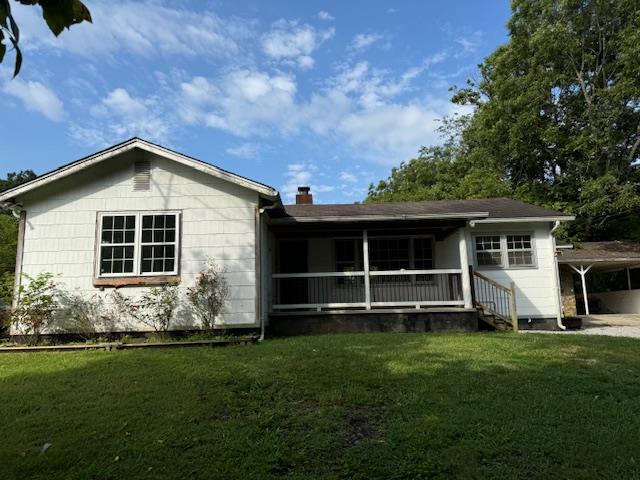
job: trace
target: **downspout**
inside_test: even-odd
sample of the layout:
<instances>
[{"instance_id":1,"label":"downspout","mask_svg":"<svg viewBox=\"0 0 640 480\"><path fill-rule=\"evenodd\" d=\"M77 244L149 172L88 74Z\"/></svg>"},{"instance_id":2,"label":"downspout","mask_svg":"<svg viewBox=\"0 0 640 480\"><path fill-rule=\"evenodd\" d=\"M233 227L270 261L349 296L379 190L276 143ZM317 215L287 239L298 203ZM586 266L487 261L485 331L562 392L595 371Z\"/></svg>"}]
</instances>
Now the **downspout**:
<instances>
[{"instance_id":1,"label":"downspout","mask_svg":"<svg viewBox=\"0 0 640 480\"><path fill-rule=\"evenodd\" d=\"M556 321L557 327L562 330L566 330L566 328L562 323L562 308L560 284L559 268L557 256L556 237L555 239L554 233L559 227L561 222L559 220L555 220L553 228L550 230L550 234L552 241L552 251L554 260L555 272L554 279L556 294Z\"/></svg>"},{"instance_id":2,"label":"downspout","mask_svg":"<svg viewBox=\"0 0 640 480\"><path fill-rule=\"evenodd\" d=\"M263 254L262 216L265 211L273 209L277 207L277 204L273 204L268 206L263 207L258 210L258 223L257 227L258 231L257 233L258 241L258 252L259 256L258 260L260 268L260 276L262 276ZM264 289L260 281L260 296L258 304L258 311L260 326L260 335L257 342L262 342L265 337L265 325L263 307L263 301L262 296Z\"/></svg>"},{"instance_id":3,"label":"downspout","mask_svg":"<svg viewBox=\"0 0 640 480\"><path fill-rule=\"evenodd\" d=\"M21 205L17 204L2 202L0 206L8 209L11 211L13 216L19 220L15 267L14 274L14 285L12 299L12 307L16 308L20 295L20 289L22 274L23 253L26 218L26 212Z\"/></svg>"}]
</instances>

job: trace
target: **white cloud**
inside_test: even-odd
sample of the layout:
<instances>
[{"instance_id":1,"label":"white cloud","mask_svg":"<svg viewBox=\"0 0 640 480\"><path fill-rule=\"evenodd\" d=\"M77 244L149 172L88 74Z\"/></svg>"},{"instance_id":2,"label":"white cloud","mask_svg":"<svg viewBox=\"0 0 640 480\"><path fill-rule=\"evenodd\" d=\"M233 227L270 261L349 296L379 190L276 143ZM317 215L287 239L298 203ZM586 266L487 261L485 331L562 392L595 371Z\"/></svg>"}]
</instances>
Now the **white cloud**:
<instances>
[{"instance_id":1,"label":"white cloud","mask_svg":"<svg viewBox=\"0 0 640 480\"><path fill-rule=\"evenodd\" d=\"M214 57L236 57L242 49L242 44L253 35L251 23L235 18L222 18L210 11L197 12L184 8L168 7L152 1L130 1L118 2L95 0L90 5L93 20L92 24L84 23L75 25L58 37L53 36L48 30L37 9L15 5L14 12L22 32L21 44L25 50L45 48L61 50L88 57L99 55L115 56L128 53L150 56L156 54L172 54L185 56Z\"/></svg>"},{"instance_id":2,"label":"white cloud","mask_svg":"<svg viewBox=\"0 0 640 480\"><path fill-rule=\"evenodd\" d=\"M64 105L54 91L37 81L25 81L20 78L15 78L5 82L2 90L7 94L20 99L27 110L36 112L41 114L53 121L62 121L65 117Z\"/></svg>"},{"instance_id":3,"label":"white cloud","mask_svg":"<svg viewBox=\"0 0 640 480\"><path fill-rule=\"evenodd\" d=\"M392 164L415 156L420 146L438 142L439 119L461 110L448 101L448 92L442 99L417 97L413 83L425 70L447 57L443 54L436 54L397 76L383 70L373 68L365 61L346 66L325 82L325 86L313 92L306 98L299 98L296 78L291 75L244 69L232 71L214 79L196 77L181 83L175 105L177 114L186 124L202 125L228 132L242 138L265 137L275 134L285 136L308 132L326 137L330 136L346 145L354 155L384 164ZM303 178L314 173L310 168L297 171L302 176L290 185L291 192L301 183L310 183Z\"/></svg>"},{"instance_id":4,"label":"white cloud","mask_svg":"<svg viewBox=\"0 0 640 480\"><path fill-rule=\"evenodd\" d=\"M226 151L229 155L235 156L241 158L250 159L254 159L259 156L260 150L261 150L260 145L255 143L247 142L242 144L227 148Z\"/></svg>"},{"instance_id":5,"label":"white cloud","mask_svg":"<svg viewBox=\"0 0 640 480\"><path fill-rule=\"evenodd\" d=\"M295 100L297 86L294 78L284 74L270 74L253 70L236 70L214 81L201 77L195 77L189 82L183 82L180 86L180 92L176 107L181 118L191 124L198 123L229 132L241 137L256 135L264 136L272 132L289 133L298 130L299 125L297 107Z\"/></svg>"},{"instance_id":6,"label":"white cloud","mask_svg":"<svg viewBox=\"0 0 640 480\"><path fill-rule=\"evenodd\" d=\"M384 38L382 35L376 34L365 34L362 33L355 35L350 45L351 50L359 51L363 50L370 46L376 42Z\"/></svg>"},{"instance_id":7,"label":"white cloud","mask_svg":"<svg viewBox=\"0 0 640 480\"><path fill-rule=\"evenodd\" d=\"M320 31L309 25L305 24L301 25L296 21L289 21L282 19L273 24L270 31L263 35L261 41L262 50L266 55L274 60L289 64L295 62L300 68L305 69L313 67L314 63L313 59L311 55L320 45L332 37L336 30L332 28L326 30Z\"/></svg>"},{"instance_id":8,"label":"white cloud","mask_svg":"<svg viewBox=\"0 0 640 480\"><path fill-rule=\"evenodd\" d=\"M358 179L355 174L346 171L342 171L339 175L339 179L341 182L348 183L355 183L359 180Z\"/></svg>"},{"instance_id":9,"label":"white cloud","mask_svg":"<svg viewBox=\"0 0 640 480\"><path fill-rule=\"evenodd\" d=\"M155 96L143 97L132 96L125 88L116 88L107 94L100 102L89 109L93 119L81 125L74 123L69 126L69 134L72 138L80 143L97 146L114 143L114 139L123 139L135 136L167 144L174 126L171 122L172 116L172 110L170 106L160 101Z\"/></svg>"},{"instance_id":10,"label":"white cloud","mask_svg":"<svg viewBox=\"0 0 640 480\"><path fill-rule=\"evenodd\" d=\"M316 182L314 180L318 172L318 167L311 163L296 163L288 165L286 175L287 179L286 184L282 186L281 191L285 198L285 201L292 202L295 198L296 193L299 186L309 186L314 197L314 202L321 201L322 196L316 195L334 191L336 187Z\"/></svg>"},{"instance_id":11,"label":"white cloud","mask_svg":"<svg viewBox=\"0 0 640 480\"><path fill-rule=\"evenodd\" d=\"M317 15L317 17L321 20L327 21L331 21L335 20L335 17L330 14L329 12L325 11L319 11Z\"/></svg>"}]
</instances>

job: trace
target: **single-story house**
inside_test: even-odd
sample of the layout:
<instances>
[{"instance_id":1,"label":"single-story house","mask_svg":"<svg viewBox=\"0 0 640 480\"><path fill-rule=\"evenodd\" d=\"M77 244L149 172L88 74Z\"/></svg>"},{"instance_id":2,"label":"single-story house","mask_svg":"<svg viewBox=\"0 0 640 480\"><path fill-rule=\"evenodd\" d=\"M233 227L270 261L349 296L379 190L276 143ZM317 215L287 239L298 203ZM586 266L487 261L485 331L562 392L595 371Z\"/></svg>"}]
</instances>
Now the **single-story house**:
<instances>
[{"instance_id":1,"label":"single-story house","mask_svg":"<svg viewBox=\"0 0 640 480\"><path fill-rule=\"evenodd\" d=\"M374 204L315 205L309 188L300 187L295 205L284 205L276 189L144 140L134 138L57 169L0 194L0 203L11 208L20 219L15 291L26 273L52 272L67 289L90 294L105 294L114 288L133 297L148 287L172 282L188 288L209 256L225 269L231 295L218 322L227 328L270 328L277 333L320 332L351 330L410 330L477 329L482 325L500 328L535 326L561 329L562 311L553 231L562 222L574 219L569 215L507 198ZM175 328L190 328L189 312L181 312ZM144 325L128 324L122 330L143 330Z\"/></svg>"}]
</instances>

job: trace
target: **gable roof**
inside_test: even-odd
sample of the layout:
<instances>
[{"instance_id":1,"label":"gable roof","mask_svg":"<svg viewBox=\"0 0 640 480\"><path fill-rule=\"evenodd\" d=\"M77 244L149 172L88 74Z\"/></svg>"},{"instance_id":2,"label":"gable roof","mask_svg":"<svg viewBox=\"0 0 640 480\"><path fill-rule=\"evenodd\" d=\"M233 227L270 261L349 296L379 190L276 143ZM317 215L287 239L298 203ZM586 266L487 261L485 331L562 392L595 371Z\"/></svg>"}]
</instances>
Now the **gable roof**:
<instances>
[{"instance_id":1,"label":"gable roof","mask_svg":"<svg viewBox=\"0 0 640 480\"><path fill-rule=\"evenodd\" d=\"M0 202L5 202L28 192L85 169L120 154L137 148L172 160L214 177L222 179L257 192L261 195L272 200L278 200L279 196L278 191L267 185L230 172L205 162L136 137L130 139L78 160L60 167L52 171L39 176L30 181L0 193Z\"/></svg>"},{"instance_id":2,"label":"gable roof","mask_svg":"<svg viewBox=\"0 0 640 480\"><path fill-rule=\"evenodd\" d=\"M362 220L440 218L460 218L473 219L477 222L516 221L540 221L571 220L575 218L560 211L552 210L509 198L491 198L487 199L455 200L359 204L334 204L284 205L284 213L279 220L284 222L325 221L344 221L356 219Z\"/></svg>"}]
</instances>

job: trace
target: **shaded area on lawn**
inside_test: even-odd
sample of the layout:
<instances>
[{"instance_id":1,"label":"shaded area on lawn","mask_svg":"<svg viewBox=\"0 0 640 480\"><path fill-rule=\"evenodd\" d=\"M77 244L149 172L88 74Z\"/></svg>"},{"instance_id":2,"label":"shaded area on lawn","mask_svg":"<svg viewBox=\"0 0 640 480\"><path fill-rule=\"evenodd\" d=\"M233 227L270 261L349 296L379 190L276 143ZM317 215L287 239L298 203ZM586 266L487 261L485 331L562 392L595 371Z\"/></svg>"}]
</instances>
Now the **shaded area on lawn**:
<instances>
[{"instance_id":1,"label":"shaded area on lawn","mask_svg":"<svg viewBox=\"0 0 640 480\"><path fill-rule=\"evenodd\" d=\"M473 334L445 335L423 334L370 334L302 337L270 341L260 345L219 349L198 348L175 350L16 355L0 359L0 403L3 409L4 442L0 454L0 478L257 478L615 478L630 478L638 475L640 432L640 359L637 340L565 336ZM52 446L41 454L45 442Z\"/></svg>"}]
</instances>

